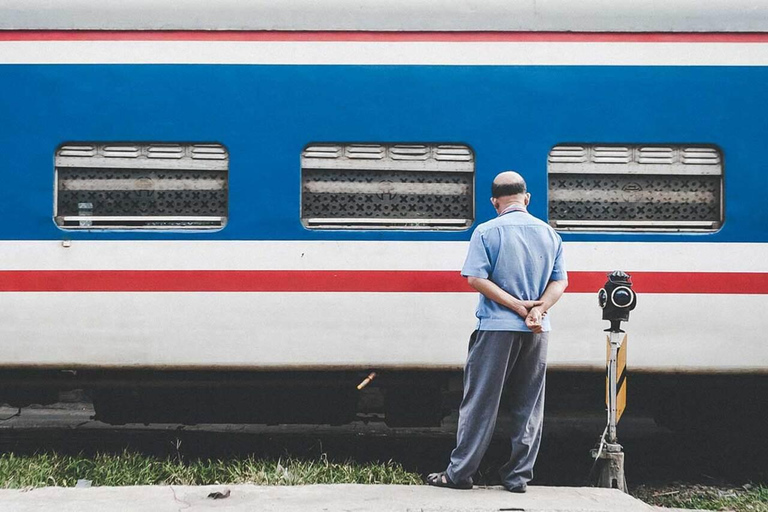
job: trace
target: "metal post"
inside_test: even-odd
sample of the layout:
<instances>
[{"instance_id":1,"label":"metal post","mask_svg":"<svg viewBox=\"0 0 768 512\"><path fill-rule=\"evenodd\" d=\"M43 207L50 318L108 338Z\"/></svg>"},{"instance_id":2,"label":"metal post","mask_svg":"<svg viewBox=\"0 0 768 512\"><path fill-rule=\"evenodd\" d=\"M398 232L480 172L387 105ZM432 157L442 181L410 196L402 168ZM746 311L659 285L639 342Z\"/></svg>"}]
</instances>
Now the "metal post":
<instances>
[{"instance_id":1,"label":"metal post","mask_svg":"<svg viewBox=\"0 0 768 512\"><path fill-rule=\"evenodd\" d=\"M623 447L618 443L617 432L617 425L624 408L624 403L619 403L619 397L618 382L620 378L618 374L619 352L622 346L626 347L626 335L623 331L615 332L610 330L608 338L607 377L607 388L606 392L607 404L607 425L605 435L601 438L599 447L591 451L598 471L595 483L597 487L615 488L627 492L626 478L624 472L624 458Z\"/></svg>"},{"instance_id":2,"label":"metal post","mask_svg":"<svg viewBox=\"0 0 768 512\"><path fill-rule=\"evenodd\" d=\"M625 337L624 332L609 332L609 354L607 364L607 380L608 386L607 399L608 443L617 443L617 431L616 427L618 420L617 385L618 381L617 368L618 352Z\"/></svg>"},{"instance_id":3,"label":"metal post","mask_svg":"<svg viewBox=\"0 0 768 512\"><path fill-rule=\"evenodd\" d=\"M606 392L607 425L598 445L591 453L595 460L592 476L597 468L597 478L592 482L599 487L615 488L627 492L627 487L624 469L624 455L622 446L618 443L617 426L626 405L626 380L625 376L627 335L620 327L621 321L629 321L629 312L634 309L637 301L635 293L632 289L631 276L621 271L616 271L608 275L608 281L598 293L599 304L603 311L603 319L611 322L610 327L607 331Z\"/></svg>"}]
</instances>

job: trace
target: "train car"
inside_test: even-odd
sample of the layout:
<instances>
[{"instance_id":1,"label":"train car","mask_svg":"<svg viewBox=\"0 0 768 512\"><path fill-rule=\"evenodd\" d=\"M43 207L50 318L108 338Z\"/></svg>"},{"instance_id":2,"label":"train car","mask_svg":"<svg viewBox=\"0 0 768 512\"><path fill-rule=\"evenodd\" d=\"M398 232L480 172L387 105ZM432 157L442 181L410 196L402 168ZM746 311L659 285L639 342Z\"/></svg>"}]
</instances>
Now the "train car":
<instances>
[{"instance_id":1,"label":"train car","mask_svg":"<svg viewBox=\"0 0 768 512\"><path fill-rule=\"evenodd\" d=\"M762 149L768 134L768 5L755 0L693 2L595 1L506 2L333 0L325 2L78 1L6 0L0 7L0 296L0 400L18 405L55 399L60 389L87 388L103 421L313 421L343 423L366 411L384 412L390 425L438 423L458 390L477 297L459 274L472 228L495 215L488 200L491 180L501 170L516 169L525 176L533 199L529 210L561 232L571 286L551 314L554 326L550 351L551 397L596 381L596 404L605 363L605 339L596 294L609 270L630 271L640 299L628 326L632 395L655 405L662 420L715 409L765 391L767 368L768 217ZM355 386L373 371L378 376L363 394Z\"/></svg>"}]
</instances>

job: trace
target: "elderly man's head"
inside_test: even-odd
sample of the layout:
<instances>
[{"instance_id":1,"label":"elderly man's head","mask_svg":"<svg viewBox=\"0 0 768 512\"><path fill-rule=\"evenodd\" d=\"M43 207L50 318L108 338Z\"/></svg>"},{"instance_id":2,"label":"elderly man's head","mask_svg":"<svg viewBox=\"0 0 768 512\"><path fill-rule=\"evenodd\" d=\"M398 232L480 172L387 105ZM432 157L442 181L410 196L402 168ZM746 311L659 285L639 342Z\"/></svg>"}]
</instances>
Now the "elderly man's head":
<instances>
[{"instance_id":1,"label":"elderly man's head","mask_svg":"<svg viewBox=\"0 0 768 512\"><path fill-rule=\"evenodd\" d=\"M530 199L530 195L527 190L525 181L521 175L513 171L504 171L496 176L492 184L492 193L491 202L493 206L499 213L512 204L519 204L523 206L528 206Z\"/></svg>"}]
</instances>

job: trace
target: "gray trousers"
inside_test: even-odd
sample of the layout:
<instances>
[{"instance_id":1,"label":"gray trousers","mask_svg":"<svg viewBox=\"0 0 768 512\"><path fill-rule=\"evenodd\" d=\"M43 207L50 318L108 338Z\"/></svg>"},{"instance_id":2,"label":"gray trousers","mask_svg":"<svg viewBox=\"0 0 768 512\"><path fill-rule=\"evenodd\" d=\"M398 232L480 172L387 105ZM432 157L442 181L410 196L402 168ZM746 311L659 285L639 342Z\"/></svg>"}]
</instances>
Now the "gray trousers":
<instances>
[{"instance_id":1,"label":"gray trousers","mask_svg":"<svg viewBox=\"0 0 768 512\"><path fill-rule=\"evenodd\" d=\"M533 479L533 468L538 452L541 438L543 418L548 333L535 334L528 332L500 331L475 331L470 338L469 351L464 373L464 396L460 407L456 449L452 452L447 474L453 482L464 482L475 474L492 438L504 386L508 388L512 421L511 456L509 460L500 470L502 485L508 488L516 487Z\"/></svg>"}]
</instances>

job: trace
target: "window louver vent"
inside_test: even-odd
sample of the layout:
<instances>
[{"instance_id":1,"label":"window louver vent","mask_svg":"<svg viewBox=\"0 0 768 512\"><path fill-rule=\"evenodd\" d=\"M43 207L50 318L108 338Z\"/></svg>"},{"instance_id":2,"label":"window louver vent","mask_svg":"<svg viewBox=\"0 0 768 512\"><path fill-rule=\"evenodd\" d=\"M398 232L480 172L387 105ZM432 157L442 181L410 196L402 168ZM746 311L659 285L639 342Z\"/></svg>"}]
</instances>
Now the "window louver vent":
<instances>
[{"instance_id":1,"label":"window louver vent","mask_svg":"<svg viewBox=\"0 0 768 512\"><path fill-rule=\"evenodd\" d=\"M440 145L435 148L435 159L442 161L461 161L468 162L473 160L474 156L470 148L466 146L456 145Z\"/></svg>"},{"instance_id":2,"label":"window louver vent","mask_svg":"<svg viewBox=\"0 0 768 512\"><path fill-rule=\"evenodd\" d=\"M553 147L548 158L549 173L582 173L595 174L610 173L631 174L635 173L668 175L699 174L721 174L721 157L717 149L712 147L670 146L611 146L603 145L594 147L573 145L561 145Z\"/></svg>"},{"instance_id":3,"label":"window louver vent","mask_svg":"<svg viewBox=\"0 0 768 512\"><path fill-rule=\"evenodd\" d=\"M682 163L690 165L719 165L721 162L720 154L715 148L695 148L689 147L682 150Z\"/></svg>"},{"instance_id":4,"label":"window louver vent","mask_svg":"<svg viewBox=\"0 0 768 512\"><path fill-rule=\"evenodd\" d=\"M147 150L147 158L173 159L180 159L185 154L181 145L150 145Z\"/></svg>"},{"instance_id":5,"label":"window louver vent","mask_svg":"<svg viewBox=\"0 0 768 512\"><path fill-rule=\"evenodd\" d=\"M560 230L683 231L709 231L718 229L723 221L722 192L722 160L719 151L714 147L652 145L644 146L603 145L591 147L584 145L563 145L552 148L548 159L549 203L549 223Z\"/></svg>"},{"instance_id":6,"label":"window louver vent","mask_svg":"<svg viewBox=\"0 0 768 512\"><path fill-rule=\"evenodd\" d=\"M228 160L228 155L226 151L221 145L213 144L197 144L191 146L191 155L193 159L214 160Z\"/></svg>"},{"instance_id":7,"label":"window louver vent","mask_svg":"<svg viewBox=\"0 0 768 512\"><path fill-rule=\"evenodd\" d=\"M408 144L387 145L367 144L310 144L302 154L302 195L301 199L302 221L307 228L344 229L464 229L471 225L474 215L474 159L472 151L467 146Z\"/></svg>"},{"instance_id":8,"label":"window louver vent","mask_svg":"<svg viewBox=\"0 0 768 512\"><path fill-rule=\"evenodd\" d=\"M611 146L596 146L592 148L592 161L596 163L628 163L631 157L631 153L629 147Z\"/></svg>"},{"instance_id":9,"label":"window louver vent","mask_svg":"<svg viewBox=\"0 0 768 512\"><path fill-rule=\"evenodd\" d=\"M303 158L338 158L342 152L342 147L337 145L315 145L313 146L308 146L304 151Z\"/></svg>"},{"instance_id":10,"label":"window louver vent","mask_svg":"<svg viewBox=\"0 0 768 512\"><path fill-rule=\"evenodd\" d=\"M674 158L675 156L673 148L669 147L644 147L637 150L637 162L641 164L670 164L674 163Z\"/></svg>"},{"instance_id":11,"label":"window louver vent","mask_svg":"<svg viewBox=\"0 0 768 512\"><path fill-rule=\"evenodd\" d=\"M96 147L92 145L66 145L59 148L58 156L65 157L90 157L96 155Z\"/></svg>"},{"instance_id":12,"label":"window louver vent","mask_svg":"<svg viewBox=\"0 0 768 512\"><path fill-rule=\"evenodd\" d=\"M60 147L55 156L56 176L56 224L65 229L219 229L226 223L228 206L228 154L223 146L216 144L68 144Z\"/></svg>"},{"instance_id":13,"label":"window louver vent","mask_svg":"<svg viewBox=\"0 0 768 512\"><path fill-rule=\"evenodd\" d=\"M139 148L136 146L102 146L101 152L105 157L112 158L136 158L139 156L140 152Z\"/></svg>"},{"instance_id":14,"label":"window louver vent","mask_svg":"<svg viewBox=\"0 0 768 512\"><path fill-rule=\"evenodd\" d=\"M549 157L549 162L561 162L578 163L585 162L588 156L588 152L586 148L582 146L557 146L551 150Z\"/></svg>"},{"instance_id":15,"label":"window louver vent","mask_svg":"<svg viewBox=\"0 0 768 512\"><path fill-rule=\"evenodd\" d=\"M371 159L375 160L382 159L385 154L385 150L384 146L378 145L371 145L355 144L346 146L345 151L346 157L354 159Z\"/></svg>"},{"instance_id":16,"label":"window louver vent","mask_svg":"<svg viewBox=\"0 0 768 512\"><path fill-rule=\"evenodd\" d=\"M425 160L430 157L430 148L425 145L395 145L390 148L389 153L391 158L397 160Z\"/></svg>"}]
</instances>

